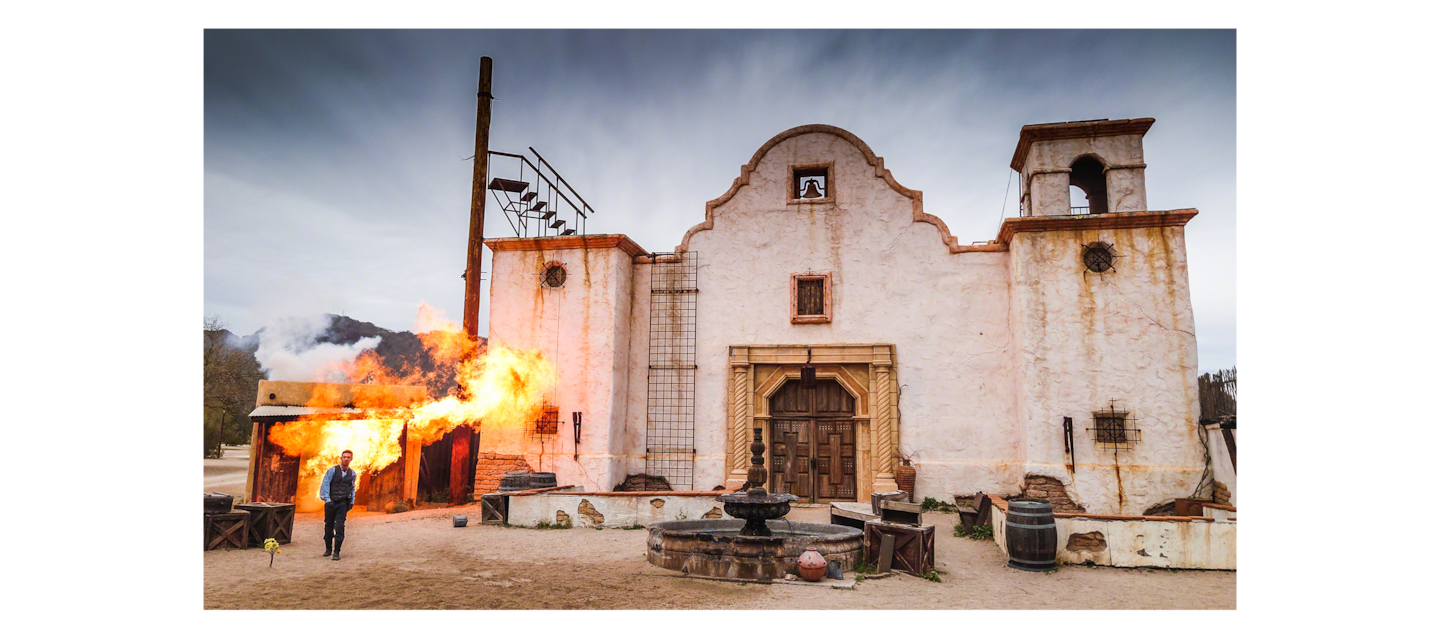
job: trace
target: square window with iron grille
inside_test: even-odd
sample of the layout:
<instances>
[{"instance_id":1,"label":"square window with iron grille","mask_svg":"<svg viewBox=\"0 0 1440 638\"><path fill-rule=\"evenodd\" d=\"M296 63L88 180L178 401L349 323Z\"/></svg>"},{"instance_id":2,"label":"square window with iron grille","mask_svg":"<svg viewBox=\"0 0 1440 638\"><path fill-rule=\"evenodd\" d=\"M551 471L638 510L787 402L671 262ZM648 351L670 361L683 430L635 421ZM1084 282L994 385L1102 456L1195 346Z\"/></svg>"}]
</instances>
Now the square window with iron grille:
<instances>
[{"instance_id":1,"label":"square window with iron grille","mask_svg":"<svg viewBox=\"0 0 1440 638\"><path fill-rule=\"evenodd\" d=\"M1140 438L1140 431L1133 427L1134 422L1127 412L1112 408L1093 413L1093 427L1088 429L1094 441L1105 449L1114 450L1131 450Z\"/></svg>"},{"instance_id":2,"label":"square window with iron grille","mask_svg":"<svg viewBox=\"0 0 1440 638\"><path fill-rule=\"evenodd\" d=\"M832 290L829 272L792 273L791 286L791 323L827 323L831 321L832 307Z\"/></svg>"},{"instance_id":3,"label":"square window with iron grille","mask_svg":"<svg viewBox=\"0 0 1440 638\"><path fill-rule=\"evenodd\" d=\"M540 276L542 286L548 288L558 288L563 286L567 278L567 272L564 264L557 262L548 262Z\"/></svg>"},{"instance_id":4,"label":"square window with iron grille","mask_svg":"<svg viewBox=\"0 0 1440 638\"><path fill-rule=\"evenodd\" d=\"M547 404L542 407L542 412L540 418L536 419L533 425L532 436L541 437L555 435L558 433L559 420L558 416L559 414L557 406Z\"/></svg>"},{"instance_id":5,"label":"square window with iron grille","mask_svg":"<svg viewBox=\"0 0 1440 638\"><path fill-rule=\"evenodd\" d=\"M834 203L834 198L832 190L833 182L832 170L834 162L824 162L792 165L789 181L788 204L809 203Z\"/></svg>"}]
</instances>

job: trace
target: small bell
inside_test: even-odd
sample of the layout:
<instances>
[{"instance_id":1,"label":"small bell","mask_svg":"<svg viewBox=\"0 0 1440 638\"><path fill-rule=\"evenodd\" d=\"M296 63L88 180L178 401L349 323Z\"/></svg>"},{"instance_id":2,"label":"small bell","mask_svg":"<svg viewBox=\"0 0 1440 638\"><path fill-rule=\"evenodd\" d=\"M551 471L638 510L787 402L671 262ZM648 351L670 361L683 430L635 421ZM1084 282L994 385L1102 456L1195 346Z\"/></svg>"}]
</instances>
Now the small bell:
<instances>
[{"instance_id":1,"label":"small bell","mask_svg":"<svg viewBox=\"0 0 1440 638\"><path fill-rule=\"evenodd\" d=\"M812 178L805 181L805 189L800 198L821 198L823 196L817 188L818 180Z\"/></svg>"}]
</instances>

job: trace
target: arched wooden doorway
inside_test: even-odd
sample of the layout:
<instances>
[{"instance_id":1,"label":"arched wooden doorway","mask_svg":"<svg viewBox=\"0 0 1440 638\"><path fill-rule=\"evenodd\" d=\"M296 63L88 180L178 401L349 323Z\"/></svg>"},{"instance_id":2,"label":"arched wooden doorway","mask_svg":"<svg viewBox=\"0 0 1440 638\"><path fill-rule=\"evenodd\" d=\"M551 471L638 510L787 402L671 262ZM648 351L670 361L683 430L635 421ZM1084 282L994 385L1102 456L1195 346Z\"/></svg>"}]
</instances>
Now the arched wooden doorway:
<instances>
[{"instance_id":1,"label":"arched wooden doorway","mask_svg":"<svg viewBox=\"0 0 1440 638\"><path fill-rule=\"evenodd\" d=\"M834 379L818 380L813 389L805 389L799 380L791 380L770 397L770 490L795 494L802 502L853 501L857 499L856 476L857 472L856 455L855 399Z\"/></svg>"}]
</instances>

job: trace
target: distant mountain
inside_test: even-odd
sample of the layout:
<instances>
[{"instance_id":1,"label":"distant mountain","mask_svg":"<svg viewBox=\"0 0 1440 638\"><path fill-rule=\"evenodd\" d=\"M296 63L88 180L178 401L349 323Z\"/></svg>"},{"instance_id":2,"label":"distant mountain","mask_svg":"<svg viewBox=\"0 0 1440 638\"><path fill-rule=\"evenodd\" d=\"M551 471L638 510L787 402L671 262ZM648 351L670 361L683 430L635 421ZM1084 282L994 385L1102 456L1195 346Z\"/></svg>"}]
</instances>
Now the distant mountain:
<instances>
[{"instance_id":1,"label":"distant mountain","mask_svg":"<svg viewBox=\"0 0 1440 638\"><path fill-rule=\"evenodd\" d=\"M419 369L432 374L438 367L425 348L419 336L409 331L396 332L342 315L327 314L330 324L327 330L317 338L317 343L353 344L365 338L380 337L380 342L374 350L386 367L392 370L406 370ZM255 333L241 338L226 330L217 331L224 334L227 343L252 355L258 350L260 338L265 329L261 328ZM444 396L454 384L453 376L433 381L430 388L431 396ZM482 349L488 340L482 336L479 340Z\"/></svg>"}]
</instances>

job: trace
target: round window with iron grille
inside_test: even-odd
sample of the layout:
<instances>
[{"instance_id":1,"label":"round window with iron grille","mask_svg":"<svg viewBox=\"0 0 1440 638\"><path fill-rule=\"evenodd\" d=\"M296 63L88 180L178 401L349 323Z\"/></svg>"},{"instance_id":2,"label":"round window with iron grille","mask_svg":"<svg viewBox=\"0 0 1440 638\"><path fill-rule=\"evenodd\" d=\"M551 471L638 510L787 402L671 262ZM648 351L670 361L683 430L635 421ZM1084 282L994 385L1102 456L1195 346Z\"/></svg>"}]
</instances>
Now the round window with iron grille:
<instances>
[{"instance_id":1,"label":"round window with iron grille","mask_svg":"<svg viewBox=\"0 0 1440 638\"><path fill-rule=\"evenodd\" d=\"M1087 246L1083 253L1084 265L1089 271L1099 273L1114 269L1114 262L1115 256L1109 244L1102 242L1095 242Z\"/></svg>"},{"instance_id":2,"label":"round window with iron grille","mask_svg":"<svg viewBox=\"0 0 1440 638\"><path fill-rule=\"evenodd\" d=\"M552 263L547 265L542 281L543 285L550 288L557 288L562 286L566 280L567 274L564 266L558 263Z\"/></svg>"}]
</instances>

